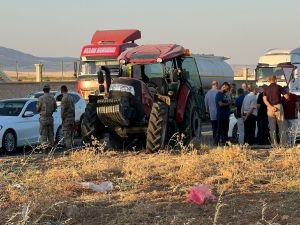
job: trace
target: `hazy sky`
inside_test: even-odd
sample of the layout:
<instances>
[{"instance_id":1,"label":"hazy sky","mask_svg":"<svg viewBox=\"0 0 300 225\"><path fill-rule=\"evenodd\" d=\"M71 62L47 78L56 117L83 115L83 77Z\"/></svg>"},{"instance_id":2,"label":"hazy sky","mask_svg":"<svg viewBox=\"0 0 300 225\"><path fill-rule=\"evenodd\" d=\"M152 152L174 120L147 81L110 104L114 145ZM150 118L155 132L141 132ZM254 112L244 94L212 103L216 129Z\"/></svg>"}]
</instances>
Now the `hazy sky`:
<instances>
[{"instance_id":1,"label":"hazy sky","mask_svg":"<svg viewBox=\"0 0 300 225\"><path fill-rule=\"evenodd\" d=\"M176 43L190 49L192 53L211 53L231 57L229 63L256 64L259 56L269 49L277 47L286 48L300 47L300 34L298 22L300 21L300 0L211 0L207 1L201 0L112 0L108 1L100 0L11 0L1 2L0 15L0 46L16 49L38 56L68 56L79 57L81 48L84 44L88 44L95 30L136 28L142 31L142 39L137 43Z\"/></svg>"}]
</instances>

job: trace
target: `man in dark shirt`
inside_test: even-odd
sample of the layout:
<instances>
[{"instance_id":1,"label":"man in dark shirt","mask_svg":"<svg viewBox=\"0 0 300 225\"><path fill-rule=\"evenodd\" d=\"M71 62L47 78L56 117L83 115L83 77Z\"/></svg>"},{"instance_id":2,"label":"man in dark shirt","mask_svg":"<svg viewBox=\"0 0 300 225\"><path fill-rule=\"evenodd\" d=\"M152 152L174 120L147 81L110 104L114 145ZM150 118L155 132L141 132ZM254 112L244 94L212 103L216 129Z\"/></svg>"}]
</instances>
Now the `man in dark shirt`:
<instances>
[{"instance_id":1,"label":"man in dark shirt","mask_svg":"<svg viewBox=\"0 0 300 225\"><path fill-rule=\"evenodd\" d=\"M235 115L237 120L237 125L238 129L239 139L238 137L239 144L243 145L244 143L244 121L242 117L241 109L243 104L243 101L245 97L244 93L244 89L240 88L238 90L238 96L239 96L236 100L236 111Z\"/></svg>"},{"instance_id":2,"label":"man in dark shirt","mask_svg":"<svg viewBox=\"0 0 300 225\"><path fill-rule=\"evenodd\" d=\"M284 93L283 87L277 84L277 80L275 75L273 75L269 77L269 79L270 85L268 86L264 92L263 100L267 107L267 112L269 125L271 144L276 145L277 145L276 134L276 123L278 126L279 132L280 144L284 146L286 143L286 135L282 132L284 132L284 115L282 103L282 94L286 99L288 98L287 94Z\"/></svg>"},{"instance_id":3,"label":"man in dark shirt","mask_svg":"<svg viewBox=\"0 0 300 225\"><path fill-rule=\"evenodd\" d=\"M263 84L261 93L258 95L257 102L258 115L257 116L257 126L258 130L257 135L257 143L260 145L269 145L270 143L269 130L268 126L268 122L267 107L263 100L264 91L265 91L268 86Z\"/></svg>"},{"instance_id":4,"label":"man in dark shirt","mask_svg":"<svg viewBox=\"0 0 300 225\"><path fill-rule=\"evenodd\" d=\"M224 145L228 139L229 115L230 117L230 98L228 94L226 93L230 90L230 86L228 82L224 82L221 87L220 91L217 94L215 99L217 108L217 115L218 127L216 139L217 144L219 144Z\"/></svg>"},{"instance_id":5,"label":"man in dark shirt","mask_svg":"<svg viewBox=\"0 0 300 225\"><path fill-rule=\"evenodd\" d=\"M295 131L296 133L296 127L297 123L299 106L298 105L297 95L294 94L289 92L289 87L285 86L287 87L284 87L284 93L288 95L288 99L282 98L282 102L284 111L285 121L285 125L287 137L287 143L289 146L293 146L295 143L296 136Z\"/></svg>"}]
</instances>

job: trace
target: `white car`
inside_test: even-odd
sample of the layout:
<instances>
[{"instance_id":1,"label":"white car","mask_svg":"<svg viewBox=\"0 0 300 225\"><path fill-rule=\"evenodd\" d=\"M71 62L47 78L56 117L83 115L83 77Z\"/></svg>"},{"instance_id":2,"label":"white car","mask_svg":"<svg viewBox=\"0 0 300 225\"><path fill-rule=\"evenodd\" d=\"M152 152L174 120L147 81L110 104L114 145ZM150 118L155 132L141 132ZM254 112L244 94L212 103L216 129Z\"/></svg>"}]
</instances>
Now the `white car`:
<instances>
[{"instance_id":1,"label":"white car","mask_svg":"<svg viewBox=\"0 0 300 225\"><path fill-rule=\"evenodd\" d=\"M36 110L37 99L24 98L16 99L0 100L0 148L7 152L7 153L11 153L15 151L17 147L39 144L40 140L40 136L39 127L40 129L39 119L40 115ZM60 112L56 111L53 115L54 119L54 134L57 142L61 137L61 123Z\"/></svg>"},{"instance_id":2,"label":"white car","mask_svg":"<svg viewBox=\"0 0 300 225\"><path fill-rule=\"evenodd\" d=\"M86 102L82 97L82 96L75 92L68 92L68 93L73 99L75 106L75 122L80 126L83 117L84 111L85 113ZM58 110L60 113L60 107L62 96L61 92L55 91L50 91L50 94L53 95L56 100L58 106ZM41 92L36 92L32 93L27 96L29 98L38 98L44 94L44 92L39 91Z\"/></svg>"}]
</instances>

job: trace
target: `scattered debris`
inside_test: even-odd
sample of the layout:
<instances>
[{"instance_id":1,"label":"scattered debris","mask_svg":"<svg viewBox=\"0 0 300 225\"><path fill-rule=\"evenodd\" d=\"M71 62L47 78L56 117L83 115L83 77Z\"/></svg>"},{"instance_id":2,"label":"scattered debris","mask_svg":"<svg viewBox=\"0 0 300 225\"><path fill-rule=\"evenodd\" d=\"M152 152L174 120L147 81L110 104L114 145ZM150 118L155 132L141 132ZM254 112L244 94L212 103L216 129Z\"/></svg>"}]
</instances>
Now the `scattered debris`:
<instances>
[{"instance_id":1,"label":"scattered debris","mask_svg":"<svg viewBox=\"0 0 300 225\"><path fill-rule=\"evenodd\" d=\"M203 205L206 201L215 201L217 200L216 196L212 194L209 186L207 185L200 185L192 187L190 192L188 196L188 201L191 201L199 205Z\"/></svg>"},{"instance_id":2,"label":"scattered debris","mask_svg":"<svg viewBox=\"0 0 300 225\"><path fill-rule=\"evenodd\" d=\"M23 184L22 183L16 184L15 184L11 186L21 192L24 192L25 190L25 188Z\"/></svg>"},{"instance_id":3,"label":"scattered debris","mask_svg":"<svg viewBox=\"0 0 300 225\"><path fill-rule=\"evenodd\" d=\"M95 184L91 182L81 182L80 184L85 188L90 189L97 192L104 192L113 190L113 186L112 182L108 181L104 181L106 182L103 182L99 184Z\"/></svg>"}]
</instances>

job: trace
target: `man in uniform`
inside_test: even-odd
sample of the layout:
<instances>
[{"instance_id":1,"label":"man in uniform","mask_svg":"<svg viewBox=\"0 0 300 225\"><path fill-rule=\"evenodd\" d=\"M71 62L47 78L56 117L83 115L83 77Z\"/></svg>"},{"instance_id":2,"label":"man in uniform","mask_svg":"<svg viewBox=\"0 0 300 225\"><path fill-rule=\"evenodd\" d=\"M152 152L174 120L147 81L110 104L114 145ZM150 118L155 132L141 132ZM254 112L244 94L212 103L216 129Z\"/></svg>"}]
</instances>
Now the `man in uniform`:
<instances>
[{"instance_id":1,"label":"man in uniform","mask_svg":"<svg viewBox=\"0 0 300 225\"><path fill-rule=\"evenodd\" d=\"M64 138L64 140L66 147L67 150L72 148L73 136L73 128L75 121L75 108L74 104L73 99L68 93L68 90L66 86L64 85L62 86L61 87L61 92L63 95L61 102L61 110L62 126Z\"/></svg>"},{"instance_id":2,"label":"man in uniform","mask_svg":"<svg viewBox=\"0 0 300 225\"><path fill-rule=\"evenodd\" d=\"M55 145L54 144L54 133L53 120L52 113L56 111L57 107L56 102L53 96L49 94L50 90L50 86L51 85L47 84L43 86L44 95L40 96L38 100L37 106L37 110L40 114L40 127L41 143L44 144L48 144L51 146Z\"/></svg>"}]
</instances>

